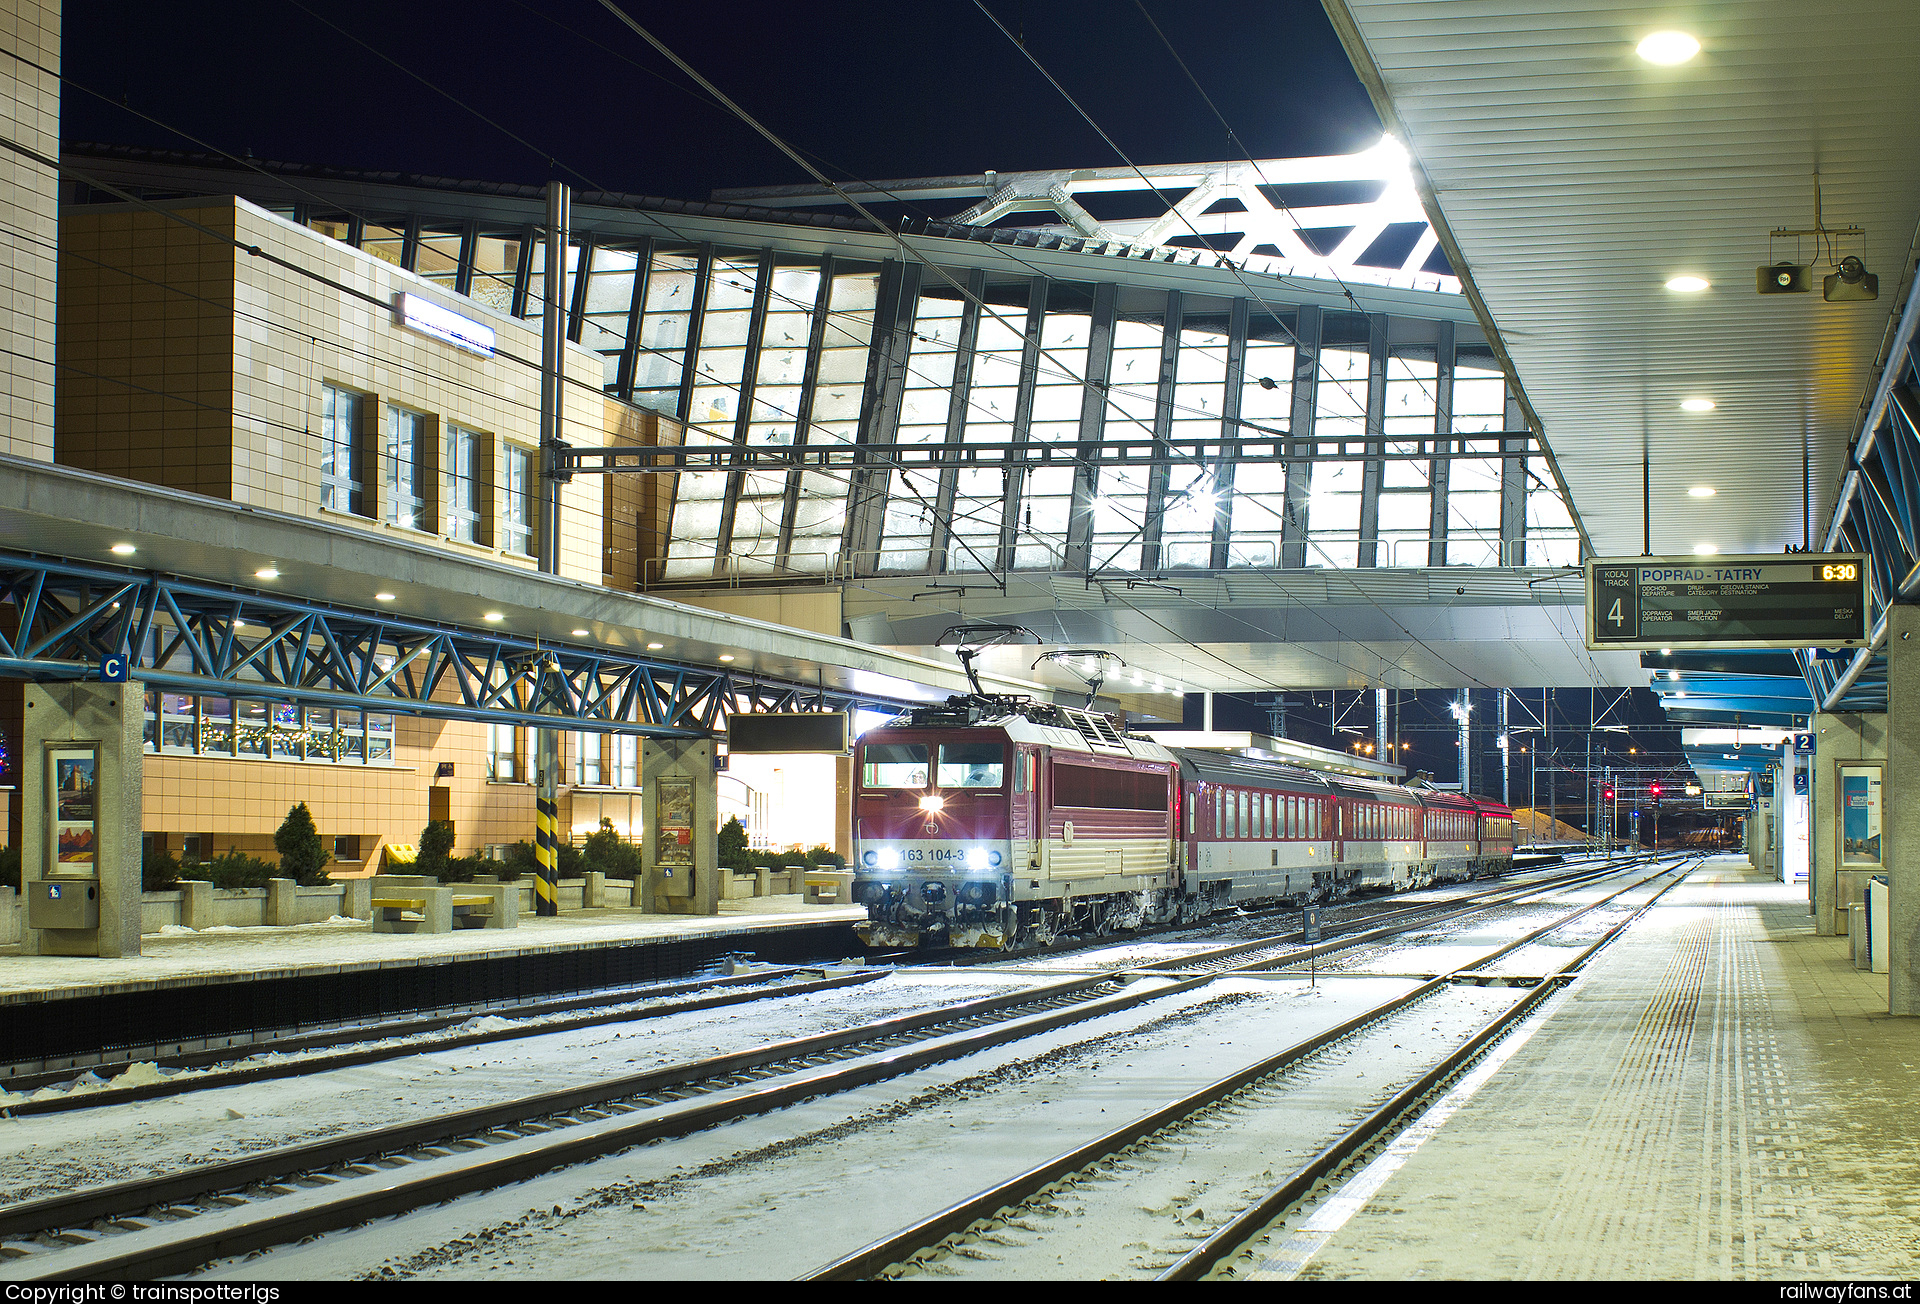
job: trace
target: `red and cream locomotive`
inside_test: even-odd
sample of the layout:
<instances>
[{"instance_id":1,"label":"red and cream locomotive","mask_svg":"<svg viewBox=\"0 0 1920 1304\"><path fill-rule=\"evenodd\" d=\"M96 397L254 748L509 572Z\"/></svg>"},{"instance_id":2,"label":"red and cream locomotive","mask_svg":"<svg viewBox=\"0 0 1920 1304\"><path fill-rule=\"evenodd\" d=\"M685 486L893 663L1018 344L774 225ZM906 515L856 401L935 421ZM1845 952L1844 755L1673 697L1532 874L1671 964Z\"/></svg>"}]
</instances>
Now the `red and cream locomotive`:
<instances>
[{"instance_id":1,"label":"red and cream locomotive","mask_svg":"<svg viewBox=\"0 0 1920 1304\"><path fill-rule=\"evenodd\" d=\"M1275 761L1194 749L1172 749L1118 729L1108 716L1019 698L971 696L920 709L863 735L856 753L854 901L869 910L858 930L869 947L1039 945L1062 933L1112 930L1201 916L1249 901L1326 900L1360 889L1398 889L1495 872L1511 865L1512 812L1494 800L1304 770Z\"/></svg>"}]
</instances>

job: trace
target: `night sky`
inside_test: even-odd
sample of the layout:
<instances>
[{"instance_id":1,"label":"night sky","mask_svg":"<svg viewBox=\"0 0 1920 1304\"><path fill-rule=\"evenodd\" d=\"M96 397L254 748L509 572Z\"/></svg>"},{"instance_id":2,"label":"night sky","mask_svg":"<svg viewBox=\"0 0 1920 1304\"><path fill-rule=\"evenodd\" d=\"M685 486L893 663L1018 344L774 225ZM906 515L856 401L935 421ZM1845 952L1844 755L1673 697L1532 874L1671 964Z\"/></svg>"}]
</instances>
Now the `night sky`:
<instances>
[{"instance_id":1,"label":"night sky","mask_svg":"<svg viewBox=\"0 0 1920 1304\"><path fill-rule=\"evenodd\" d=\"M716 188L807 181L804 172L698 90L594 0L310 3L316 17L289 0L234 3L107 0L66 7L64 41L63 139L180 149L197 146L120 108L124 105L225 150L266 159L538 184L554 174L579 185L697 200ZM1120 164L1120 160L970 0L901 5L845 0L783 5L630 2L623 7L703 74L834 177L875 179ZM1316 0L1146 0L1146 7L1246 146L1259 158L1351 152L1377 141L1381 126ZM1132 0L991 0L987 3L1137 163L1180 163L1241 156ZM534 146L526 148L407 74L427 79Z\"/></svg>"}]
</instances>

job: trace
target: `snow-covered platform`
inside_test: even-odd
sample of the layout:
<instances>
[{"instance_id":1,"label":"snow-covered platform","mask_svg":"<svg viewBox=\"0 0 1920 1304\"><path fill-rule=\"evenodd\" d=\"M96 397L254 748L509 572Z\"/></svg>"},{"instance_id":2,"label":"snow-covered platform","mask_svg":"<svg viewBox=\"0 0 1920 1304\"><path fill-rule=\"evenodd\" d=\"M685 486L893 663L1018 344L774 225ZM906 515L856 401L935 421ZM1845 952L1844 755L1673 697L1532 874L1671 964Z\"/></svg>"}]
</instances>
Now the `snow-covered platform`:
<instances>
[{"instance_id":1,"label":"snow-covered platform","mask_svg":"<svg viewBox=\"0 0 1920 1304\"><path fill-rule=\"evenodd\" d=\"M441 934L375 934L367 921L343 919L292 927L177 929L143 937L140 957L112 959L20 955L18 946L0 947L0 1017L10 1028L7 1062L43 1055L83 1057L104 1046L188 1044L227 1034L538 996L681 976L734 951L785 962L860 954L851 925L866 915L861 908L807 905L796 895L725 902L720 916L655 915L619 909L575 910L550 919L523 915L513 930L470 929Z\"/></svg>"},{"instance_id":2,"label":"snow-covered platform","mask_svg":"<svg viewBox=\"0 0 1920 1304\"><path fill-rule=\"evenodd\" d=\"M1587 974L1528 1027L1532 1034L1474 1089L1472 1075L1428 1117L1445 1117L1421 1142L1421 1124L1268 1252L1261 1276L1333 1279L1769 1279L1911 1277L1920 1242L1920 1021L1887 1016L1887 977L1854 970L1847 939L1814 936L1803 887L1749 873L1742 859L1712 859L1596 959Z\"/></svg>"}]
</instances>

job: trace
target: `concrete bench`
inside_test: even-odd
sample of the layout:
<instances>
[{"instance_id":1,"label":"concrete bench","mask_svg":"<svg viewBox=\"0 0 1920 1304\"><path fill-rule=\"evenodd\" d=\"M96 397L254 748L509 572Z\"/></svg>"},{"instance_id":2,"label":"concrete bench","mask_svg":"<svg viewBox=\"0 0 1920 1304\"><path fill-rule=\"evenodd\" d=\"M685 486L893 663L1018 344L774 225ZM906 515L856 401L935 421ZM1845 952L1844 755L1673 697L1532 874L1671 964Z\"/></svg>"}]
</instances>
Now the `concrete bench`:
<instances>
[{"instance_id":1,"label":"concrete bench","mask_svg":"<svg viewBox=\"0 0 1920 1304\"><path fill-rule=\"evenodd\" d=\"M456 928L517 928L519 901L517 884L463 884L456 887L443 886L430 876L380 875L373 878L370 903L373 932L449 932Z\"/></svg>"},{"instance_id":2,"label":"concrete bench","mask_svg":"<svg viewBox=\"0 0 1920 1304\"><path fill-rule=\"evenodd\" d=\"M805 901L811 904L851 904L851 896L854 874L850 871L834 871L815 869L807 872L805 876Z\"/></svg>"}]
</instances>

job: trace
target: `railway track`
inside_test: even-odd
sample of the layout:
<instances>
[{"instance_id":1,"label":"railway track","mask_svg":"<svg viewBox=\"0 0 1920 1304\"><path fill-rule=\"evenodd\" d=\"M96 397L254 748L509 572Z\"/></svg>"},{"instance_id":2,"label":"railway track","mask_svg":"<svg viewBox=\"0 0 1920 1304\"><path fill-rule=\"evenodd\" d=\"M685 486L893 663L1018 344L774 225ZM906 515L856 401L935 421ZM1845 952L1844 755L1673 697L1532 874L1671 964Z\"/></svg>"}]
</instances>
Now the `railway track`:
<instances>
[{"instance_id":1,"label":"railway track","mask_svg":"<svg viewBox=\"0 0 1920 1304\"><path fill-rule=\"evenodd\" d=\"M1317 1152L1288 1177L1206 1231L1183 1233L1201 1242L1157 1274L1164 1280L1195 1280L1218 1267L1348 1159L1381 1140L1412 1107L1445 1084L1562 986L1591 956L1682 880L1694 860L1663 868L1402 994L898 1231L805 1274L805 1280L848 1280L929 1272L963 1276L974 1261L992 1261L991 1276L1018 1279L1058 1270L1048 1229L1062 1217L1071 1225L1100 1204L1089 1189L1105 1185L1116 1202L1135 1206L1156 1165L1178 1164L1214 1137L1240 1139L1261 1117L1274 1118L1298 1106L1296 1077L1334 1047L1353 1047L1356 1059L1377 1065L1394 1036L1409 1038L1409 1023L1433 1016L1424 1007L1460 984L1478 985L1484 969L1662 877L1672 879L1591 943L1476 1028L1464 1028L1459 1046ZM1194 1209L1189 1221L1206 1221L1205 1209Z\"/></svg>"},{"instance_id":2,"label":"railway track","mask_svg":"<svg viewBox=\"0 0 1920 1304\"><path fill-rule=\"evenodd\" d=\"M800 996L863 984L885 975L884 969L830 975L824 968L785 966L758 972L625 989L331 1029L260 1044L256 1042L169 1057L154 1062L168 1080L75 1091L0 1107L0 1117L26 1117L164 1098L194 1091L290 1078L406 1057L584 1028L644 1020L787 996ZM1369 923L1413 917L1508 891L1541 889L1600 871L1586 870L1524 885L1506 884L1440 902L1413 903L1366 916ZM21 1075L8 1080L8 1088L20 1094L73 1081L72 1069ZM469 1021L482 1017L520 1021L509 1027L461 1031ZM1345 939L1351 921L1329 925L1327 935ZM254 1063L268 1052L297 1057ZM1219 968L1234 952L1227 951L1208 962ZM1087 947L1114 944L1110 937L1088 942ZM569 1017L552 1017L582 1008L594 1011ZM1284 940L1252 944L1284 947Z\"/></svg>"},{"instance_id":3,"label":"railway track","mask_svg":"<svg viewBox=\"0 0 1920 1304\"><path fill-rule=\"evenodd\" d=\"M1299 949L1262 956L1267 939L1196 952L1178 959L1179 973L1146 966L1120 968L847 1029L466 1110L29 1202L0 1210L0 1279L114 1280L186 1272L201 1264L439 1202L629 1148L867 1084L1205 986L1224 974L1300 959ZM1480 895L1500 899L1549 889L1530 883ZM1380 932L1376 927L1345 941L1351 946Z\"/></svg>"},{"instance_id":4,"label":"railway track","mask_svg":"<svg viewBox=\"0 0 1920 1304\"><path fill-rule=\"evenodd\" d=\"M271 1042L170 1057L157 1062L157 1067L178 1073L166 1081L80 1091L0 1107L0 1117L22 1117L156 1099L193 1091L287 1078L458 1048L604 1025L645 1020L787 996L804 995L864 984L886 976L883 970L830 974L824 969L783 968L561 999L491 1007L482 1011L360 1025ZM22 1093L73 1080L71 1070L28 1075L10 1080L10 1089ZM485 1017L522 1021L510 1027L461 1031L470 1021ZM290 1055L337 1046L345 1049L274 1062L248 1063L268 1052ZM552 1016L595 1007L614 1007L566 1017ZM684 1000L660 999L691 993Z\"/></svg>"}]
</instances>

